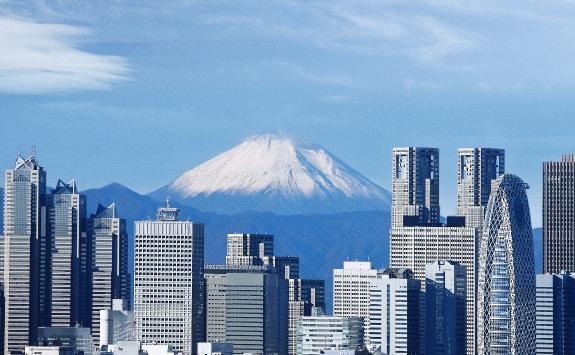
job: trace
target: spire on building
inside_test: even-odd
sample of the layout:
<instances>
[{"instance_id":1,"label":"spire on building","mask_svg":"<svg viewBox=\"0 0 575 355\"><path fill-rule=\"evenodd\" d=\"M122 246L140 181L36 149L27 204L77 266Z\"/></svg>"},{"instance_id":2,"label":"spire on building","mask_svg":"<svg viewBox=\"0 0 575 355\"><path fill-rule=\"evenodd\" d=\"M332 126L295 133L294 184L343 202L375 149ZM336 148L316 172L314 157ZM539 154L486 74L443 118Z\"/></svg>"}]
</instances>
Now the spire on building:
<instances>
[{"instance_id":1,"label":"spire on building","mask_svg":"<svg viewBox=\"0 0 575 355\"><path fill-rule=\"evenodd\" d=\"M169 195L166 200L166 207L162 207L158 208L157 213L157 220L162 221L177 221L178 219L178 214L180 209L171 206L171 198Z\"/></svg>"}]
</instances>

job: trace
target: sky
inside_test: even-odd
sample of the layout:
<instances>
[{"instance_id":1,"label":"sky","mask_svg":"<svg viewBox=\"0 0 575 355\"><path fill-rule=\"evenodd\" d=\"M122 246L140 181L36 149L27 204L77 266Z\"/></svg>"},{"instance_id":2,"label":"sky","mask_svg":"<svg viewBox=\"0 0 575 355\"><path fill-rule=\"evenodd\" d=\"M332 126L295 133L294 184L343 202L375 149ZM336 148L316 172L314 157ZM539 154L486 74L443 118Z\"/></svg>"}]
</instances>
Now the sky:
<instances>
[{"instance_id":1,"label":"sky","mask_svg":"<svg viewBox=\"0 0 575 355\"><path fill-rule=\"evenodd\" d=\"M528 192L534 228L541 225L542 162L560 160L563 153L575 153L575 3L571 1L338 1L131 1L116 0L74 1L0 1L0 167L13 168L18 149L25 158L33 151L47 172L49 186L75 179L79 190L101 187L115 181L145 195L167 184L186 171L235 146L252 135L285 134L314 141L382 187L391 190L391 156L393 146L424 146L440 148L440 185L442 216L456 213L457 147L489 147L506 149L506 172L518 175L531 186Z\"/></svg>"}]
</instances>

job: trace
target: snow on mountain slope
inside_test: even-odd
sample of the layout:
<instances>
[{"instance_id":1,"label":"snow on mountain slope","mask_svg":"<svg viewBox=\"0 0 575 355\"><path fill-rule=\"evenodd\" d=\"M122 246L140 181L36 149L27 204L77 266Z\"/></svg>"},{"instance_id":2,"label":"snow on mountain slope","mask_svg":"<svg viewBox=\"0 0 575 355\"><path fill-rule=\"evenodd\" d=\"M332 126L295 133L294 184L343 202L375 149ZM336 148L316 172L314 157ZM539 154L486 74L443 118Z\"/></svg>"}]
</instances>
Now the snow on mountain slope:
<instances>
[{"instance_id":1,"label":"snow on mountain slope","mask_svg":"<svg viewBox=\"0 0 575 355\"><path fill-rule=\"evenodd\" d=\"M343 212L361 210L389 210L390 194L315 144L295 143L291 138L269 135L252 137L235 147L188 171L167 186L153 193L157 198L162 193L171 195L173 199L202 210L231 213L246 210L266 211L287 214L314 212L322 213Z\"/></svg>"}]
</instances>

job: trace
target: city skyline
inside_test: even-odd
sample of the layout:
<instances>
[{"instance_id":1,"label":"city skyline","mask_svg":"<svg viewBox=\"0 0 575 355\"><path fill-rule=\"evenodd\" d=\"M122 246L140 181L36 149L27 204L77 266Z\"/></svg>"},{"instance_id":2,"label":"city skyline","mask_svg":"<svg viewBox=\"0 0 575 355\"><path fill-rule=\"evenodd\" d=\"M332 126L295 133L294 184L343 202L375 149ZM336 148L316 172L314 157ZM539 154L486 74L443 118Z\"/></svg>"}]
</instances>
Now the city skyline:
<instances>
[{"instance_id":1,"label":"city skyline","mask_svg":"<svg viewBox=\"0 0 575 355\"><path fill-rule=\"evenodd\" d=\"M573 133L564 129L570 122L575 103L571 96L575 74L571 65L575 49L565 43L573 42L574 8L567 2L475 2L361 3L352 5L343 1L264 3L249 1L241 4L180 2L159 5L153 2L80 3L47 1L39 3L0 3L1 48L10 55L0 61L0 131L9 133L0 144L0 162L7 167L13 163L15 147L20 146L27 155L35 143L43 166L50 166L49 184L77 179L83 188L96 188L116 181L142 194L148 193L253 134L284 132L316 141L381 186L391 191L390 147L415 145L438 147L443 157L440 169L442 178L440 206L446 215L455 213L457 193L455 163L459 147L499 147L506 150L506 171L519 175L533 187L527 192L532 203L534 226L541 226L541 164L572 152ZM143 165L148 170L147 179L138 179ZM68 162L88 162L81 170Z\"/></svg>"}]
</instances>

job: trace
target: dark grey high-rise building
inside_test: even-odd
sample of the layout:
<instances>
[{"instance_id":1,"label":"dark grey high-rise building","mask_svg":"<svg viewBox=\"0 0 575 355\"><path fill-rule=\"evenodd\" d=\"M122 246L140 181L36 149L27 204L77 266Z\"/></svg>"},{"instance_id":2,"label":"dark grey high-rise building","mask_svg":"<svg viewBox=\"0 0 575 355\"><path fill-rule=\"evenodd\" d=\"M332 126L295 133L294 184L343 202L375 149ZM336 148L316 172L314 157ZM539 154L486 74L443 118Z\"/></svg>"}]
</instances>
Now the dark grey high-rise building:
<instances>
[{"instance_id":1,"label":"dark grey high-rise building","mask_svg":"<svg viewBox=\"0 0 575 355\"><path fill-rule=\"evenodd\" d=\"M439 203L439 150L435 148L409 147L393 148L393 169L392 192L392 226L403 226L408 219L410 224L432 224L439 223L440 212Z\"/></svg>"},{"instance_id":2,"label":"dark grey high-rise building","mask_svg":"<svg viewBox=\"0 0 575 355\"><path fill-rule=\"evenodd\" d=\"M88 221L88 233L92 243L92 270L91 321L93 341L96 345L100 345L100 310L112 309L113 299L122 299L124 304L129 307L130 297L130 282L128 270L128 236L126 228L126 220L119 217L117 213L115 204L111 204L108 208L99 205L95 214L91 215Z\"/></svg>"},{"instance_id":3,"label":"dark grey high-rise building","mask_svg":"<svg viewBox=\"0 0 575 355\"><path fill-rule=\"evenodd\" d=\"M288 353L288 289L287 280L277 273L276 269L270 266L238 265L206 265L205 270L207 306L206 311L206 329L208 342L230 342L234 344L234 353L247 353L281 355Z\"/></svg>"},{"instance_id":4,"label":"dark grey high-rise building","mask_svg":"<svg viewBox=\"0 0 575 355\"><path fill-rule=\"evenodd\" d=\"M575 315L575 273L570 273L565 271L560 274L540 274L536 275L536 287L537 291L536 304L536 344L537 354L562 355L575 354Z\"/></svg>"},{"instance_id":5,"label":"dark grey high-rise building","mask_svg":"<svg viewBox=\"0 0 575 355\"><path fill-rule=\"evenodd\" d=\"M15 167L5 172L4 199L4 231L2 241L2 277L5 301L4 314L4 354L23 351L26 346L36 341L38 327L46 324L47 307L46 290L47 259L46 198L46 173L38 163L34 151L29 158L24 159L18 150Z\"/></svg>"},{"instance_id":6,"label":"dark grey high-rise building","mask_svg":"<svg viewBox=\"0 0 575 355\"><path fill-rule=\"evenodd\" d=\"M227 235L227 247L226 264L232 271L234 266L272 266L283 284L287 285L288 315L286 326L288 327L288 353L293 355L296 351L296 333L297 319L302 316L310 316L313 308L321 308L320 312L324 312L325 304L325 289L323 280L299 280L299 257L287 256L274 256L274 236L270 234L233 233ZM208 312L208 325L211 329L208 333L208 338L213 337L214 331L218 326L213 324L213 310ZM211 295L212 299L217 296ZM233 275L230 280L234 279Z\"/></svg>"},{"instance_id":7,"label":"dark grey high-rise building","mask_svg":"<svg viewBox=\"0 0 575 355\"><path fill-rule=\"evenodd\" d=\"M543 162L543 206L542 210L543 244L543 273L559 273L563 271L575 272L575 154L565 154L560 162Z\"/></svg>"}]
</instances>

